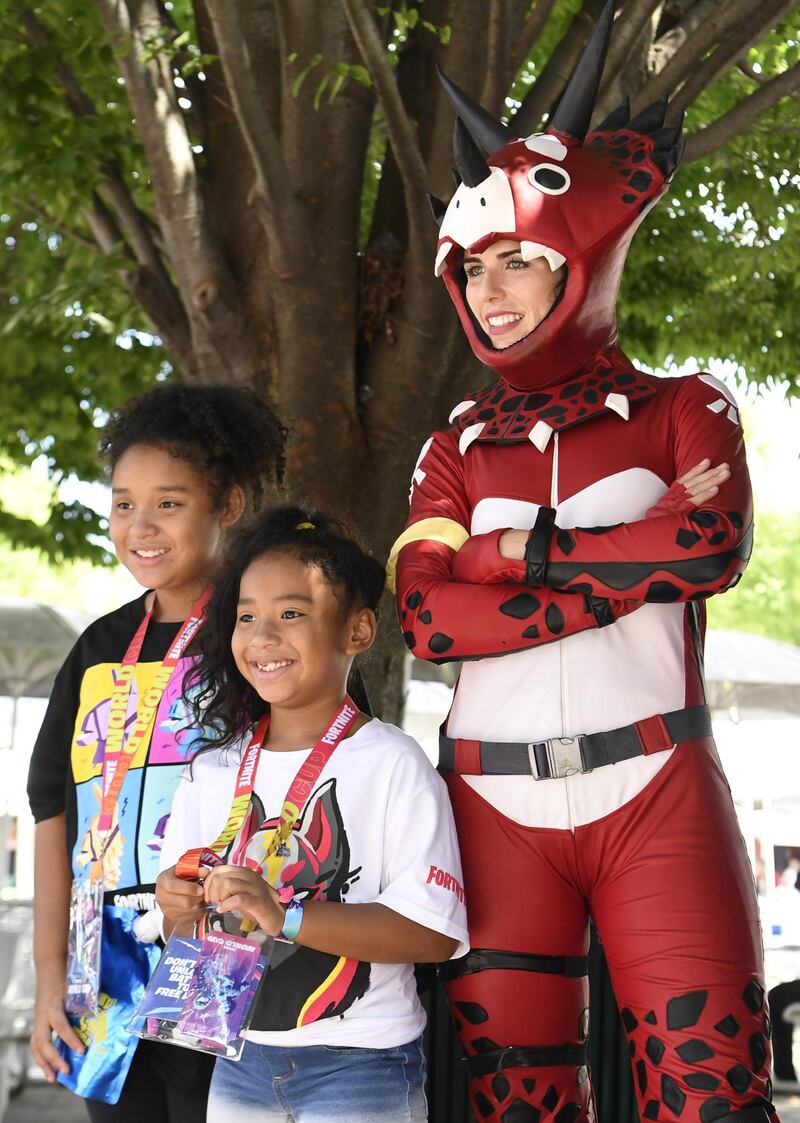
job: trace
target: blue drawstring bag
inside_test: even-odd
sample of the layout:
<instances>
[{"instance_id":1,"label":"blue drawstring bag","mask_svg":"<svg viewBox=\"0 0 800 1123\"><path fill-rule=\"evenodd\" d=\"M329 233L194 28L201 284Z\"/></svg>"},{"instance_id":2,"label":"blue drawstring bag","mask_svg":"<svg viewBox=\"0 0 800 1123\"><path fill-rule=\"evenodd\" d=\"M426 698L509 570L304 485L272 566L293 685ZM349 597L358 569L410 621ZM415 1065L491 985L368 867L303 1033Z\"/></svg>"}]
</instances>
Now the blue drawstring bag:
<instances>
[{"instance_id":1,"label":"blue drawstring bag","mask_svg":"<svg viewBox=\"0 0 800 1123\"><path fill-rule=\"evenodd\" d=\"M58 1074L58 1081L80 1096L113 1104L118 1101L139 1040L128 1032L128 1026L161 955L158 945L141 943L134 934L133 926L138 914L134 909L104 906L100 978L101 988L98 1014L69 1018L77 1034L87 1048L83 1056L76 1054L59 1039L56 1046L71 1067L68 1075Z\"/></svg>"}]
</instances>

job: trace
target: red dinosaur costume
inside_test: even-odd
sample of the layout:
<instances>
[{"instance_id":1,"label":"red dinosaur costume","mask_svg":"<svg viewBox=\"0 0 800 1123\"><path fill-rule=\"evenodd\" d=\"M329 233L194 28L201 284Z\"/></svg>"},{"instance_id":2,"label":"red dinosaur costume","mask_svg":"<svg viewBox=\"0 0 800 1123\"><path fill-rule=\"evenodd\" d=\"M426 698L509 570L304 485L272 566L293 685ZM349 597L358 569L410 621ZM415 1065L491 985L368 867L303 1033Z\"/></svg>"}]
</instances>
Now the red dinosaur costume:
<instances>
[{"instance_id":1,"label":"red dinosaur costume","mask_svg":"<svg viewBox=\"0 0 800 1123\"><path fill-rule=\"evenodd\" d=\"M437 262L475 354L501 378L454 409L450 427L427 440L414 472L409 523L391 553L402 629L414 656L435 661L465 660L442 741L440 765L449 784L463 856L472 952L442 970L470 1072L475 1116L491 1123L582 1123L595 1117L586 1060L589 918L602 937L629 1042L642 1119L701 1123L774 1123L760 933L753 883L729 792L712 740L702 676L703 600L737 582L751 552L752 508L739 416L727 390L713 377L656 378L638 371L616 345L615 300L627 248L643 216L664 192L682 154L681 123L665 126L666 100L630 119L626 104L588 132L613 18L611 1L545 133L518 139L443 77L456 110L455 156L461 183L449 205L431 200L440 228ZM568 269L563 295L537 329L502 351L494 348L466 303L463 259L502 239L519 241L523 260L544 256L553 270ZM706 457L732 471L713 500L694 508L682 487L667 485ZM508 528L531 529L524 562L501 556L497 541Z\"/></svg>"}]
</instances>

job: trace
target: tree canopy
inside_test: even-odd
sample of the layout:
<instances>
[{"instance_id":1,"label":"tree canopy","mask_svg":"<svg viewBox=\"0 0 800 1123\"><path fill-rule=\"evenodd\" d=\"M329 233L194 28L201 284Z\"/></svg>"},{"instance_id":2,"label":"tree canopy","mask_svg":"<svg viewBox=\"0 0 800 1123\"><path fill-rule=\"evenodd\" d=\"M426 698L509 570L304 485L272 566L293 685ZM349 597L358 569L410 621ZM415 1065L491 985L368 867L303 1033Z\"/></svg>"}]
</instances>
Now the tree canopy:
<instances>
[{"instance_id":1,"label":"tree canopy","mask_svg":"<svg viewBox=\"0 0 800 1123\"><path fill-rule=\"evenodd\" d=\"M45 453L55 481L70 473L96 479L95 432L110 408L160 377L240 383L268 394L290 429L289 489L352 515L383 552L403 524L406 486L420 445L465 390L488 380L470 356L443 288L432 276L435 236L423 192L449 196L453 113L436 78L435 64L523 136L547 122L602 7L602 0L236 0L51 0L48 4L0 0L4 31L0 46L0 337L4 382L0 452L19 464ZM688 150L669 194L636 237L620 300L621 342L631 356L655 367L688 358L734 357L755 380L794 374L800 246L797 222L800 72L800 5L779 0L621 0L596 116L631 94L634 111L665 93L687 114ZM0 532L63 557L98 552L87 533L103 529L95 512L54 499L50 521L42 527L0 511Z\"/></svg>"}]
</instances>

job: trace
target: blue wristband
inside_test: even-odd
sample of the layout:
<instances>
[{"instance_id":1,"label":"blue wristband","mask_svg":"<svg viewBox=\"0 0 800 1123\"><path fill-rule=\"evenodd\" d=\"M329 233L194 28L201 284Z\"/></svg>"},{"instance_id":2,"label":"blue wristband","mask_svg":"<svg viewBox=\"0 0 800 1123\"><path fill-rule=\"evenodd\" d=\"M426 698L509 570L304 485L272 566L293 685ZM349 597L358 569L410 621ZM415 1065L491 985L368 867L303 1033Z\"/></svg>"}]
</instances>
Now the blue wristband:
<instances>
[{"instance_id":1,"label":"blue wristband","mask_svg":"<svg viewBox=\"0 0 800 1123\"><path fill-rule=\"evenodd\" d=\"M286 906L284 921L280 934L282 938L289 942L294 942L299 934L303 919L303 903L295 897Z\"/></svg>"}]
</instances>

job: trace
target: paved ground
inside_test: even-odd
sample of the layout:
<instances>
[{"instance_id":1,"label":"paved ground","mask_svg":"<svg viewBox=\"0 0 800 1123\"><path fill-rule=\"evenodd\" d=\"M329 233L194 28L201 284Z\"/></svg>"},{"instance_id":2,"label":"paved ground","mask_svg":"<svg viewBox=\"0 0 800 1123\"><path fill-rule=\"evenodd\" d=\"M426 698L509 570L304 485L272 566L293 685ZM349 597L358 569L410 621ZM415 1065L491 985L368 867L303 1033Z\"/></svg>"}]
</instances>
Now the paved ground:
<instances>
[{"instance_id":1,"label":"paved ground","mask_svg":"<svg viewBox=\"0 0 800 1123\"><path fill-rule=\"evenodd\" d=\"M32 1083L21 1094L12 1099L2 1123L66 1123L85 1123L88 1117L80 1100L62 1088ZM782 1123L800 1123L800 1096L783 1097L776 1095L776 1104Z\"/></svg>"}]
</instances>

